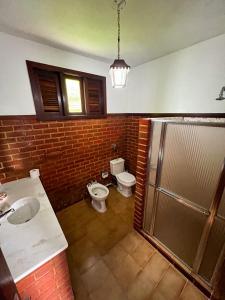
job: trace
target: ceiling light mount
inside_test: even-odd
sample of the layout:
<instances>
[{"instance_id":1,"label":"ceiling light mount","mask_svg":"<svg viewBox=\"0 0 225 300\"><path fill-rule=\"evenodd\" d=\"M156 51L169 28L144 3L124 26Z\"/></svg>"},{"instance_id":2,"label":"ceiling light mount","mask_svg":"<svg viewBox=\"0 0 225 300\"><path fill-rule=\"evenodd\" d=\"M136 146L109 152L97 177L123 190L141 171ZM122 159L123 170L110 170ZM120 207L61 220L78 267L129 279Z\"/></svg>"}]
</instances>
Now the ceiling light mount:
<instances>
[{"instance_id":1,"label":"ceiling light mount","mask_svg":"<svg viewBox=\"0 0 225 300\"><path fill-rule=\"evenodd\" d=\"M116 8L117 12L117 23L118 33L117 46L118 54L117 59L115 59L113 63L110 67L110 73L112 81L112 84L114 88L121 88L125 87L127 79L127 75L130 69L130 66L126 64L126 63L120 56L120 10L124 8L126 4L126 0L114 0L113 3Z\"/></svg>"},{"instance_id":2,"label":"ceiling light mount","mask_svg":"<svg viewBox=\"0 0 225 300\"><path fill-rule=\"evenodd\" d=\"M118 10L118 7L121 11L126 5L126 0L114 0L113 3L113 8L117 10Z\"/></svg>"}]
</instances>

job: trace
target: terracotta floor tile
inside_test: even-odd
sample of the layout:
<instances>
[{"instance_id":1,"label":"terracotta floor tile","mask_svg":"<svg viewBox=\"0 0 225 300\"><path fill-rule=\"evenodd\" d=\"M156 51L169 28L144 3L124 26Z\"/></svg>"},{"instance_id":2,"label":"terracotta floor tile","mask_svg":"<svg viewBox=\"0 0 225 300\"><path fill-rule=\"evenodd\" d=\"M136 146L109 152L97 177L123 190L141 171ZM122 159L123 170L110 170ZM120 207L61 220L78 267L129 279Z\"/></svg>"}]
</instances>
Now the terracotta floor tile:
<instances>
[{"instance_id":1,"label":"terracotta floor tile","mask_svg":"<svg viewBox=\"0 0 225 300\"><path fill-rule=\"evenodd\" d=\"M74 227L75 223L76 222L72 219L70 215L66 214L62 217L58 217L58 213L57 216L61 227L64 232L65 233L66 233L70 232L73 227Z\"/></svg>"},{"instance_id":2,"label":"terracotta floor tile","mask_svg":"<svg viewBox=\"0 0 225 300\"><path fill-rule=\"evenodd\" d=\"M127 299L127 295L126 294L122 289L118 283L115 278L111 278L107 277L101 287L91 293L90 294L90 299L93 300L125 300Z\"/></svg>"},{"instance_id":3,"label":"terracotta floor tile","mask_svg":"<svg viewBox=\"0 0 225 300\"><path fill-rule=\"evenodd\" d=\"M143 272L148 279L156 283L158 283L161 279L166 270L169 268L169 263L157 252L155 252L151 257L149 261L146 265L143 270Z\"/></svg>"},{"instance_id":4,"label":"terracotta floor tile","mask_svg":"<svg viewBox=\"0 0 225 300\"><path fill-rule=\"evenodd\" d=\"M155 251L155 250L151 245L151 244L144 239L138 244L138 245L134 251L130 253L132 254L131 255L138 264L142 267L144 267L147 263Z\"/></svg>"},{"instance_id":5,"label":"terracotta floor tile","mask_svg":"<svg viewBox=\"0 0 225 300\"><path fill-rule=\"evenodd\" d=\"M96 212L92 207L89 199L75 204L58 213L57 216L64 232L69 243L67 254L72 283L75 294L76 300L179 300L207 300L190 282L185 286L186 279L170 265L168 261L139 234L133 230L133 219L134 197L126 198L121 195L114 187L110 187L110 192L107 202L107 212L103 214Z\"/></svg>"},{"instance_id":6,"label":"terracotta floor tile","mask_svg":"<svg viewBox=\"0 0 225 300\"><path fill-rule=\"evenodd\" d=\"M109 220L113 220L116 216L116 215L112 210L108 209L107 210L105 213L99 213L97 214L97 218L102 222L106 222L106 224Z\"/></svg>"},{"instance_id":7,"label":"terracotta floor tile","mask_svg":"<svg viewBox=\"0 0 225 300\"><path fill-rule=\"evenodd\" d=\"M106 263L112 271L118 282L123 289L126 290L130 284L134 281L137 275L141 270L139 266L130 255L123 251L124 250L119 250L119 253L117 247L117 254L112 262L109 261L109 257L106 261ZM112 259L112 255L110 258ZM124 254L124 252L125 253L125 257Z\"/></svg>"},{"instance_id":8,"label":"terracotta floor tile","mask_svg":"<svg viewBox=\"0 0 225 300\"><path fill-rule=\"evenodd\" d=\"M189 282L184 288L179 298L179 300L207 300L207 297L200 292L193 284Z\"/></svg>"},{"instance_id":9,"label":"terracotta floor tile","mask_svg":"<svg viewBox=\"0 0 225 300\"><path fill-rule=\"evenodd\" d=\"M129 200L125 199L122 199L125 201L119 201L112 206L112 210L117 214L121 213L125 213L127 209L127 201Z\"/></svg>"},{"instance_id":10,"label":"terracotta floor tile","mask_svg":"<svg viewBox=\"0 0 225 300\"><path fill-rule=\"evenodd\" d=\"M67 220L67 219L71 214L70 210L69 208L71 207L68 207L56 213L58 220L58 221L64 223L62 222Z\"/></svg>"},{"instance_id":11,"label":"terracotta floor tile","mask_svg":"<svg viewBox=\"0 0 225 300\"><path fill-rule=\"evenodd\" d=\"M81 286L83 287L81 287L77 290L75 292L75 300L90 300L89 294L88 293L85 287Z\"/></svg>"},{"instance_id":12,"label":"terracotta floor tile","mask_svg":"<svg viewBox=\"0 0 225 300\"><path fill-rule=\"evenodd\" d=\"M108 228L109 230L113 230L111 231L115 230L121 226L126 226L126 224L122 219L122 218L117 215L114 215L114 217L104 221L104 223L107 229Z\"/></svg>"},{"instance_id":13,"label":"terracotta floor tile","mask_svg":"<svg viewBox=\"0 0 225 300\"><path fill-rule=\"evenodd\" d=\"M128 225L133 228L133 210L132 213L118 214L118 215L122 220L124 222Z\"/></svg>"},{"instance_id":14,"label":"terracotta floor tile","mask_svg":"<svg viewBox=\"0 0 225 300\"><path fill-rule=\"evenodd\" d=\"M89 293L94 291L99 288L102 288L106 280L112 281L114 278L110 270L102 260L99 260L99 261L85 272L83 273L81 277L83 282L87 289Z\"/></svg>"},{"instance_id":15,"label":"terracotta floor tile","mask_svg":"<svg viewBox=\"0 0 225 300\"><path fill-rule=\"evenodd\" d=\"M171 300L176 299L179 297L186 282L186 281L181 274L170 267L166 272L153 292L151 296L151 300L156 300L160 299L165 300Z\"/></svg>"},{"instance_id":16,"label":"terracotta floor tile","mask_svg":"<svg viewBox=\"0 0 225 300\"><path fill-rule=\"evenodd\" d=\"M74 290L76 291L81 288L84 288L84 285L82 280L81 275L78 270L79 269L73 268L72 269L69 265L70 275L70 276L72 284Z\"/></svg>"},{"instance_id":17,"label":"terracotta floor tile","mask_svg":"<svg viewBox=\"0 0 225 300\"><path fill-rule=\"evenodd\" d=\"M89 209L85 208L84 207L84 211L81 211L79 215L78 216L74 216L74 224L77 224L83 226L87 224L91 221L96 219L97 218L95 212L94 212L88 208Z\"/></svg>"},{"instance_id":18,"label":"terracotta floor tile","mask_svg":"<svg viewBox=\"0 0 225 300\"><path fill-rule=\"evenodd\" d=\"M130 254L134 252L143 238L137 233L133 230L132 231L124 237L120 242L119 244Z\"/></svg>"},{"instance_id":19,"label":"terracotta floor tile","mask_svg":"<svg viewBox=\"0 0 225 300\"><path fill-rule=\"evenodd\" d=\"M86 224L87 239L88 237L91 241L95 242L107 237L109 235L110 231L106 228L105 224L97 219L94 219Z\"/></svg>"},{"instance_id":20,"label":"terracotta floor tile","mask_svg":"<svg viewBox=\"0 0 225 300\"><path fill-rule=\"evenodd\" d=\"M74 266L78 268L78 269L81 273L83 272L95 264L100 258L100 254L97 248L94 244L94 243L85 237L84 238L75 243L71 246L69 250L72 256L73 262L74 262Z\"/></svg>"},{"instance_id":21,"label":"terracotta floor tile","mask_svg":"<svg viewBox=\"0 0 225 300\"><path fill-rule=\"evenodd\" d=\"M117 243L118 242L115 235L115 232L110 232L107 236L99 240L95 241L95 244L99 251L102 256L103 256L109 252Z\"/></svg>"},{"instance_id":22,"label":"terracotta floor tile","mask_svg":"<svg viewBox=\"0 0 225 300\"><path fill-rule=\"evenodd\" d=\"M65 233L65 236L69 245L70 245L79 240L80 239L81 239L87 234L86 227L84 226L75 224L71 229L72 229L72 230Z\"/></svg>"},{"instance_id":23,"label":"terracotta floor tile","mask_svg":"<svg viewBox=\"0 0 225 300\"><path fill-rule=\"evenodd\" d=\"M103 258L103 259L109 268L112 270L118 269L121 265L123 261L127 255L127 254L122 247L121 248L118 244L110 250Z\"/></svg>"},{"instance_id":24,"label":"terracotta floor tile","mask_svg":"<svg viewBox=\"0 0 225 300\"><path fill-rule=\"evenodd\" d=\"M128 293L128 299L131 300L147 300L151 299L149 298L153 290L156 285L156 283L149 279L143 271L141 272L140 272L134 281L128 288L127 295Z\"/></svg>"},{"instance_id":25,"label":"terracotta floor tile","mask_svg":"<svg viewBox=\"0 0 225 300\"><path fill-rule=\"evenodd\" d=\"M131 228L127 225L123 223L121 223L119 227L112 231L113 238L114 238L116 242L118 242L126 236L132 229L133 228Z\"/></svg>"}]
</instances>

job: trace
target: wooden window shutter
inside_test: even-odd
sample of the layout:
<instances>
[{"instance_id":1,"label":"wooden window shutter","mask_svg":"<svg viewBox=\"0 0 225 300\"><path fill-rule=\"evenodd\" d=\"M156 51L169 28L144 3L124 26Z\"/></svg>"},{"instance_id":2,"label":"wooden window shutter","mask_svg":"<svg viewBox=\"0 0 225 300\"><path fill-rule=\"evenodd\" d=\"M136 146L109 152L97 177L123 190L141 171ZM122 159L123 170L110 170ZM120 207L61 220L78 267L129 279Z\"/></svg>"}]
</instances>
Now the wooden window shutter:
<instances>
[{"instance_id":1,"label":"wooden window shutter","mask_svg":"<svg viewBox=\"0 0 225 300\"><path fill-rule=\"evenodd\" d=\"M39 63L30 61L26 61L28 70L37 118L39 120L60 120L74 118L90 118L105 117L107 109L106 106L106 78L102 76L58 67ZM77 85L78 80L80 84L80 95ZM73 83L68 79L74 79Z\"/></svg>"},{"instance_id":2,"label":"wooden window shutter","mask_svg":"<svg viewBox=\"0 0 225 300\"><path fill-rule=\"evenodd\" d=\"M86 102L86 106L87 114L94 115L105 114L105 105L104 101L105 97L105 89L104 87L105 83L103 80L99 79L89 78L85 78L85 90Z\"/></svg>"},{"instance_id":3,"label":"wooden window shutter","mask_svg":"<svg viewBox=\"0 0 225 300\"><path fill-rule=\"evenodd\" d=\"M47 71L36 68L33 69L34 80L34 84L32 87L33 94L35 101L35 106L37 111L38 111L41 118L51 119L57 116L62 116L63 114L62 101L62 97L60 85L60 78L58 72Z\"/></svg>"}]
</instances>

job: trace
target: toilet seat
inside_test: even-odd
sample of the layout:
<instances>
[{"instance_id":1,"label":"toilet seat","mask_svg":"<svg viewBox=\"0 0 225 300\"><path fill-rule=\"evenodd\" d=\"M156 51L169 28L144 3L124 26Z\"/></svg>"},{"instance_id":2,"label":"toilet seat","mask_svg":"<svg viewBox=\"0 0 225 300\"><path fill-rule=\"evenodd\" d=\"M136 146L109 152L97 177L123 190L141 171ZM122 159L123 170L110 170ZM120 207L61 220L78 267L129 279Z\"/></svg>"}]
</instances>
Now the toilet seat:
<instances>
[{"instance_id":1,"label":"toilet seat","mask_svg":"<svg viewBox=\"0 0 225 300\"><path fill-rule=\"evenodd\" d=\"M127 172L121 172L123 173L118 173L120 174L116 175L117 180L122 184L126 186L131 186L135 184L136 182L135 176Z\"/></svg>"}]
</instances>

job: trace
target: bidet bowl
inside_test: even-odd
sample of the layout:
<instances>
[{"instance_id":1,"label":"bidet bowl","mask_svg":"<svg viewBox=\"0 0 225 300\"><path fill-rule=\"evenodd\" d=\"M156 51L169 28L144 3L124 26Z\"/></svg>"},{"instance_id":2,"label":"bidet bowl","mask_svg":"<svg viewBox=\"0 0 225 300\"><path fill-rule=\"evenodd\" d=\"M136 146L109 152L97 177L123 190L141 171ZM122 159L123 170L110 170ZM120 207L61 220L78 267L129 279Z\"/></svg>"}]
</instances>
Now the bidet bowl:
<instances>
[{"instance_id":1,"label":"bidet bowl","mask_svg":"<svg viewBox=\"0 0 225 300\"><path fill-rule=\"evenodd\" d=\"M109 194L109 189L103 185L99 183L95 182L92 182L87 185L88 190L90 195L92 199L91 203L92 203L93 208L97 211L101 213L103 213L107 210L105 201Z\"/></svg>"},{"instance_id":2,"label":"bidet bowl","mask_svg":"<svg viewBox=\"0 0 225 300\"><path fill-rule=\"evenodd\" d=\"M11 224L17 225L18 224L22 224L27 222L34 218L40 209L40 203L37 198L31 197L25 197L15 201L11 207L11 208L15 210L15 211L8 216L7 221Z\"/></svg>"},{"instance_id":3,"label":"bidet bowl","mask_svg":"<svg viewBox=\"0 0 225 300\"><path fill-rule=\"evenodd\" d=\"M101 186L97 184L97 185L94 186L90 188L90 194L92 198L93 199L98 201L98 200L100 201L105 200L108 196L109 192L108 188L107 188L103 186Z\"/></svg>"}]
</instances>

